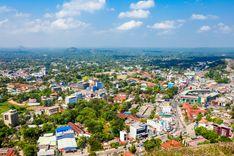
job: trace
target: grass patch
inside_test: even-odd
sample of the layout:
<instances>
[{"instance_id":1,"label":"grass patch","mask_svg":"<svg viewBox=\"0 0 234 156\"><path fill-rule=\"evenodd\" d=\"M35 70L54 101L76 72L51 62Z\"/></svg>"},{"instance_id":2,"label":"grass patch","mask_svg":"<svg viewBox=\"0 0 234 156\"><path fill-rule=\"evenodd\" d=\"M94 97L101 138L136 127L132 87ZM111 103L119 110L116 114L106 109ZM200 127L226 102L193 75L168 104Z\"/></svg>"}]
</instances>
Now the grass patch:
<instances>
[{"instance_id":1,"label":"grass patch","mask_svg":"<svg viewBox=\"0 0 234 156\"><path fill-rule=\"evenodd\" d=\"M197 147L184 147L177 149L166 150L162 150L154 151L150 153L145 154L151 156L232 156L234 155L234 151L233 146L234 148L234 143L232 142L230 143L223 143L211 144L201 145Z\"/></svg>"},{"instance_id":2,"label":"grass patch","mask_svg":"<svg viewBox=\"0 0 234 156\"><path fill-rule=\"evenodd\" d=\"M8 102L0 103L0 116L2 113L7 111L11 109L19 109L20 107L15 106L8 103ZM0 117L1 117L1 116Z\"/></svg>"}]
</instances>

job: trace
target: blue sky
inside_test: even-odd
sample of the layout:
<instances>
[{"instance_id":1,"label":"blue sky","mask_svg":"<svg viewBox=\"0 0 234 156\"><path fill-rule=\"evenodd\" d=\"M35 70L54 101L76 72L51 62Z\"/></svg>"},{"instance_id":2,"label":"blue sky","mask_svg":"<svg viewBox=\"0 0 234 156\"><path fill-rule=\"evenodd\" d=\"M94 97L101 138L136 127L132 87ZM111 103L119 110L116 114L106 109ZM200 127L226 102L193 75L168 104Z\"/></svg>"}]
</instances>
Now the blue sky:
<instances>
[{"instance_id":1,"label":"blue sky","mask_svg":"<svg viewBox=\"0 0 234 156\"><path fill-rule=\"evenodd\" d=\"M20 46L33 47L67 47L71 46L82 47L233 47L234 39L234 0L19 0L0 0L0 47L16 47Z\"/></svg>"}]
</instances>

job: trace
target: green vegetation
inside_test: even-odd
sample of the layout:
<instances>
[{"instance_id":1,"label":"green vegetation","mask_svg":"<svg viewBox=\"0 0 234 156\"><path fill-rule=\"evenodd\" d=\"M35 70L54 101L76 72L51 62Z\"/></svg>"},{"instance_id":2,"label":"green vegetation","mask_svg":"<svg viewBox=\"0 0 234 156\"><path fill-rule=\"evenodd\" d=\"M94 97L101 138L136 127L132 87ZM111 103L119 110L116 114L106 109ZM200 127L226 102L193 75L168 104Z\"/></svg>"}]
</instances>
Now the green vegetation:
<instances>
[{"instance_id":1,"label":"green vegetation","mask_svg":"<svg viewBox=\"0 0 234 156\"><path fill-rule=\"evenodd\" d=\"M211 118L211 117L208 113L206 116L206 120L210 122L213 122L220 125L221 123L222 125L223 121L222 119L217 117L213 118Z\"/></svg>"},{"instance_id":2,"label":"green vegetation","mask_svg":"<svg viewBox=\"0 0 234 156\"><path fill-rule=\"evenodd\" d=\"M6 126L3 122L4 121L0 121L0 148L3 147L7 146L10 140L7 138L8 136L14 134L14 129L12 129Z\"/></svg>"},{"instance_id":3,"label":"green vegetation","mask_svg":"<svg viewBox=\"0 0 234 156\"><path fill-rule=\"evenodd\" d=\"M135 145L132 144L129 148L129 151L134 154L135 152L136 154L137 149L136 149Z\"/></svg>"},{"instance_id":4,"label":"green vegetation","mask_svg":"<svg viewBox=\"0 0 234 156\"><path fill-rule=\"evenodd\" d=\"M26 109L22 108L21 108L17 106L12 105L7 102L3 102L5 103L0 103L0 114L2 114L2 113L7 111L11 109L15 109L21 112L21 111Z\"/></svg>"},{"instance_id":5,"label":"green vegetation","mask_svg":"<svg viewBox=\"0 0 234 156\"><path fill-rule=\"evenodd\" d=\"M157 138L155 139L153 138L144 142L144 147L147 152L149 152L153 150L160 149L161 143L163 142L159 139Z\"/></svg>"},{"instance_id":6,"label":"green vegetation","mask_svg":"<svg viewBox=\"0 0 234 156\"><path fill-rule=\"evenodd\" d=\"M234 143L220 143L218 144L208 144L202 145L195 147L183 147L178 149L162 150L154 150L153 152L149 153L147 153L147 155L152 156L192 156L190 155L197 156L232 156L234 152L234 147L233 149Z\"/></svg>"},{"instance_id":7,"label":"green vegetation","mask_svg":"<svg viewBox=\"0 0 234 156\"><path fill-rule=\"evenodd\" d=\"M44 132L54 131L55 125L63 125L69 122L79 122L85 126L92 135L90 139L86 140L85 143L89 143L91 151L96 151L102 149L101 143L104 141L108 141L119 135L119 131L124 128L124 120L117 117L117 110L119 109L118 105L111 105L106 102L107 101L94 99L90 101L80 100L77 105L73 109L65 110L64 112L49 116L41 115L43 116L37 116L34 121L34 124L43 124L43 129L40 131L28 128L26 132L26 136L31 137L29 138L34 138L34 136L39 136L38 132L39 134L42 130ZM33 131L29 134L27 131ZM85 141L80 141L83 142Z\"/></svg>"},{"instance_id":8,"label":"green vegetation","mask_svg":"<svg viewBox=\"0 0 234 156\"><path fill-rule=\"evenodd\" d=\"M225 76L223 74L224 71L216 70L217 69L212 69L207 72L205 76L215 80L217 83L229 83L230 80Z\"/></svg>"},{"instance_id":9,"label":"green vegetation","mask_svg":"<svg viewBox=\"0 0 234 156\"><path fill-rule=\"evenodd\" d=\"M220 141L221 142L231 142L231 139L224 137L219 136L217 133L212 130L208 130L204 127L198 127L195 129L196 135L200 135L204 137L205 138L211 142L209 143L216 143Z\"/></svg>"}]
</instances>

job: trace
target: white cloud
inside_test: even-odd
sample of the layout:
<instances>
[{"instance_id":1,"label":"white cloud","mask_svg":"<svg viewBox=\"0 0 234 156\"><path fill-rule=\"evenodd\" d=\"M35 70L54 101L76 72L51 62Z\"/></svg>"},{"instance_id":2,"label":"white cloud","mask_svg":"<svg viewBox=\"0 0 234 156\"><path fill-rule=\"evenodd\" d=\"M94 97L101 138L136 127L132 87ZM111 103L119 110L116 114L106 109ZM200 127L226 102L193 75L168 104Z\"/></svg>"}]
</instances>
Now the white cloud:
<instances>
[{"instance_id":1,"label":"white cloud","mask_svg":"<svg viewBox=\"0 0 234 156\"><path fill-rule=\"evenodd\" d=\"M17 12L15 13L15 17L20 18L25 18L30 17L30 14L27 13Z\"/></svg>"},{"instance_id":2,"label":"white cloud","mask_svg":"<svg viewBox=\"0 0 234 156\"><path fill-rule=\"evenodd\" d=\"M147 9L151 8L155 6L155 4L154 0L143 0L141 1L140 1L136 3L131 3L130 8L133 9Z\"/></svg>"},{"instance_id":3,"label":"white cloud","mask_svg":"<svg viewBox=\"0 0 234 156\"><path fill-rule=\"evenodd\" d=\"M196 14L192 14L191 19L194 20L203 20L212 19L216 19L219 17L215 15L210 15Z\"/></svg>"},{"instance_id":4,"label":"white cloud","mask_svg":"<svg viewBox=\"0 0 234 156\"><path fill-rule=\"evenodd\" d=\"M121 12L118 17L121 18L148 18L148 17L150 13L148 10L143 10L139 9L141 10L133 10L126 12Z\"/></svg>"},{"instance_id":5,"label":"white cloud","mask_svg":"<svg viewBox=\"0 0 234 156\"><path fill-rule=\"evenodd\" d=\"M0 23L0 27L1 27L6 24L9 20L7 19L3 19L5 20L1 20Z\"/></svg>"},{"instance_id":6,"label":"white cloud","mask_svg":"<svg viewBox=\"0 0 234 156\"><path fill-rule=\"evenodd\" d=\"M13 11L14 10L6 6L0 6L0 13L5 13Z\"/></svg>"},{"instance_id":7,"label":"white cloud","mask_svg":"<svg viewBox=\"0 0 234 156\"><path fill-rule=\"evenodd\" d=\"M78 16L83 11L87 12L91 12L99 10L103 8L106 2L106 0L72 0L69 2L67 2L63 4L61 8L56 14L56 15L58 18L71 17Z\"/></svg>"},{"instance_id":8,"label":"white cloud","mask_svg":"<svg viewBox=\"0 0 234 156\"><path fill-rule=\"evenodd\" d=\"M219 23L219 25L218 23L216 27L218 30L219 31L223 33L228 33L232 32L232 28L230 26L226 25L223 23Z\"/></svg>"},{"instance_id":9,"label":"white cloud","mask_svg":"<svg viewBox=\"0 0 234 156\"><path fill-rule=\"evenodd\" d=\"M198 32L202 33L200 32L207 32L211 30L211 27L207 25L203 25L205 26L200 27L198 31Z\"/></svg>"},{"instance_id":10,"label":"white cloud","mask_svg":"<svg viewBox=\"0 0 234 156\"><path fill-rule=\"evenodd\" d=\"M119 30L131 30L131 29L139 27L143 25L143 22L139 21L131 20L131 21L124 23L118 27L116 28Z\"/></svg>"},{"instance_id":11,"label":"white cloud","mask_svg":"<svg viewBox=\"0 0 234 156\"><path fill-rule=\"evenodd\" d=\"M185 20L168 20L161 22L153 24L155 25L149 26L147 27L158 30L169 30L178 28L182 26L185 22Z\"/></svg>"},{"instance_id":12,"label":"white cloud","mask_svg":"<svg viewBox=\"0 0 234 156\"><path fill-rule=\"evenodd\" d=\"M63 30L73 29L86 26L86 23L76 20L72 18L66 18L64 19L58 19L52 22L51 25L52 28Z\"/></svg>"}]
</instances>

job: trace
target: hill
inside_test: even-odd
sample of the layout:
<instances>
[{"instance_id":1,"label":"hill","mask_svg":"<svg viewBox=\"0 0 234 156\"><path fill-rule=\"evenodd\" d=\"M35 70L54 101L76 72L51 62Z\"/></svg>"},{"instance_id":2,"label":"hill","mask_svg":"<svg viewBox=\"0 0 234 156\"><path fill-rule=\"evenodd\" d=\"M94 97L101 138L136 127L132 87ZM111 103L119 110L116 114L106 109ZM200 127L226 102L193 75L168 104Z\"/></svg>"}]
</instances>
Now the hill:
<instances>
[{"instance_id":1,"label":"hill","mask_svg":"<svg viewBox=\"0 0 234 156\"><path fill-rule=\"evenodd\" d=\"M234 144L233 142L231 143L223 143L211 144L201 145L197 147L184 147L177 149L164 150L154 151L150 153L149 153L145 155L154 156L230 156L234 155Z\"/></svg>"}]
</instances>

